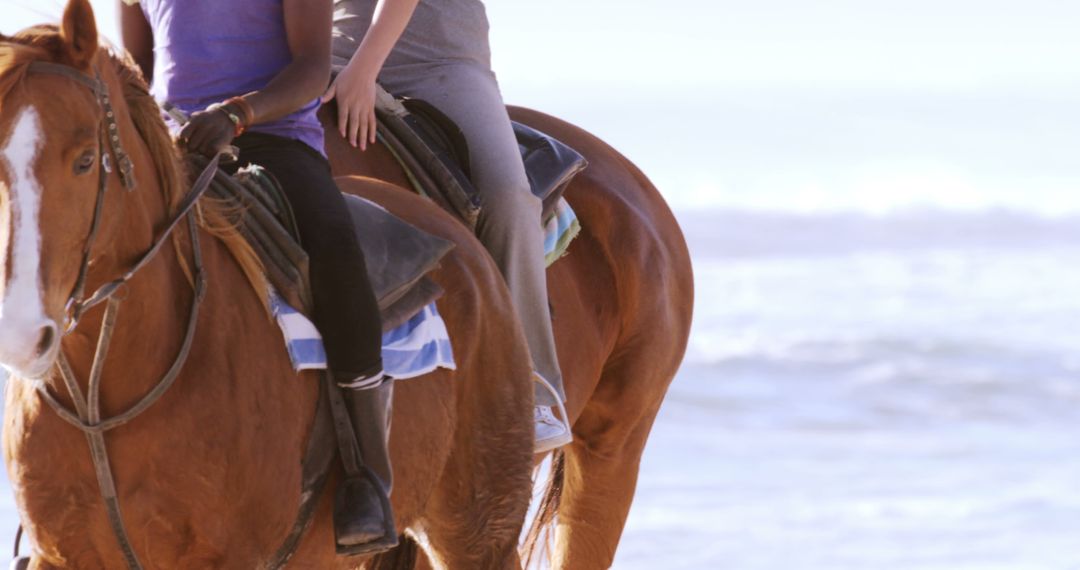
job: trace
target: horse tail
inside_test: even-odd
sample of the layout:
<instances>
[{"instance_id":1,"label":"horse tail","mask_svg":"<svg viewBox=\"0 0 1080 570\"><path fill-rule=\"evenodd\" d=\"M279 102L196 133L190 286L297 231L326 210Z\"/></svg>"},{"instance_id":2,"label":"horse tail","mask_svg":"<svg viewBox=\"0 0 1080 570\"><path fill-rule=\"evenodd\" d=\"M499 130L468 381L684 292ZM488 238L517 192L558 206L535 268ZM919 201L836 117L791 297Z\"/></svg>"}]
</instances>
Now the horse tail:
<instances>
[{"instance_id":1,"label":"horse tail","mask_svg":"<svg viewBox=\"0 0 1080 570\"><path fill-rule=\"evenodd\" d=\"M408 535L401 535L398 546L388 551L379 554L373 559L372 570L413 570L416 564L419 551L419 547L416 541Z\"/></svg>"},{"instance_id":2,"label":"horse tail","mask_svg":"<svg viewBox=\"0 0 1080 570\"><path fill-rule=\"evenodd\" d=\"M521 548L524 567L531 567L534 561L544 558L549 566L554 537L553 533L554 523L560 504L565 482L565 452L560 448L553 453L550 472L544 493Z\"/></svg>"}]
</instances>

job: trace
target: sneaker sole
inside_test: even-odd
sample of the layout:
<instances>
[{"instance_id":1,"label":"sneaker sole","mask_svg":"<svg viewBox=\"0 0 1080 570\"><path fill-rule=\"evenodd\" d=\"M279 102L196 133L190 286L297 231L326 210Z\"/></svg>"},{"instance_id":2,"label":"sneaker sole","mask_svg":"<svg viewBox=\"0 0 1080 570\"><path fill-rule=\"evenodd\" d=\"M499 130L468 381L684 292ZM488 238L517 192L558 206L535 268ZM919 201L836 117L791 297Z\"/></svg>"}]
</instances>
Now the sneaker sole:
<instances>
[{"instance_id":1,"label":"sneaker sole","mask_svg":"<svg viewBox=\"0 0 1080 570\"><path fill-rule=\"evenodd\" d=\"M573 437L571 432L567 431L560 435L542 440L537 440L534 444L534 454L541 454L565 446L573 441Z\"/></svg>"}]
</instances>

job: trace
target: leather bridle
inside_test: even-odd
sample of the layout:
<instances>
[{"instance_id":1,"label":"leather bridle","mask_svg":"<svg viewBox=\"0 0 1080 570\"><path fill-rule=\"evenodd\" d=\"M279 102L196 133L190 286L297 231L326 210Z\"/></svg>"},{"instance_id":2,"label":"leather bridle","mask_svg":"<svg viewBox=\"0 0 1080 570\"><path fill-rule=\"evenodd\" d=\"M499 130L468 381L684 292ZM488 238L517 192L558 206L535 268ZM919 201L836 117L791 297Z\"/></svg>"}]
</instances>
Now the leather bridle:
<instances>
[{"instance_id":1,"label":"leather bridle","mask_svg":"<svg viewBox=\"0 0 1080 570\"><path fill-rule=\"evenodd\" d=\"M64 420L82 431L87 438L101 493L105 503L109 520L129 568L135 570L142 568L123 523L115 484L104 439L105 432L127 423L152 406L173 385L189 355L206 287L206 280L195 217L188 215L209 186L217 169L221 155L215 156L201 173L191 189L177 207L165 228L133 266L117 278L102 285L89 296L84 296L85 283L91 259L91 252L101 221L109 178L113 171L110 156L115 160L124 188L130 192L136 185L132 161L122 148L118 126L107 87L96 70L94 78L66 65L46 62L33 62L28 65L27 75L57 75L70 79L92 90L103 114L98 136L101 155L97 195L91 226L84 244L81 267L65 308L64 337L74 331L85 312L103 302L107 303L91 368L86 398L61 348L56 365L76 409L71 410L50 393L48 386L43 380L35 380L35 388L46 403ZM174 230L186 216L192 247L194 294L182 344L171 366L151 391L124 412L107 419L101 418L100 387L103 367L123 296L119 294L131 278L151 261Z\"/></svg>"}]
</instances>

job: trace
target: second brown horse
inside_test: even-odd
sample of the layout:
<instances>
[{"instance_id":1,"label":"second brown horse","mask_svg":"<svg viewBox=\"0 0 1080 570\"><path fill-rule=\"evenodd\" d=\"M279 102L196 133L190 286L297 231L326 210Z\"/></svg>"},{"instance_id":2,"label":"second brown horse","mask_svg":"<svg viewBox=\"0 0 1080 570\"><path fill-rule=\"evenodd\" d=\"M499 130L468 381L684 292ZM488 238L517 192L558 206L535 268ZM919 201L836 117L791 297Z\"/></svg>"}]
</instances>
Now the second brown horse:
<instances>
[{"instance_id":1,"label":"second brown horse","mask_svg":"<svg viewBox=\"0 0 1080 570\"><path fill-rule=\"evenodd\" d=\"M545 523L557 514L554 551L549 552L554 569L605 569L611 566L634 495L640 459L657 413L685 352L693 313L693 278L689 254L679 226L657 189L637 167L603 141L568 123L536 111L511 106L511 118L556 137L582 153L591 165L573 180L565 194L584 228L565 256L548 270L548 283L559 361L564 374L574 441L557 460L556 478L548 489L547 510L540 511ZM329 108L322 110L328 153L336 175L358 175L387 180L406 192L410 181L389 151L380 144L360 153L337 134Z\"/></svg>"}]
</instances>

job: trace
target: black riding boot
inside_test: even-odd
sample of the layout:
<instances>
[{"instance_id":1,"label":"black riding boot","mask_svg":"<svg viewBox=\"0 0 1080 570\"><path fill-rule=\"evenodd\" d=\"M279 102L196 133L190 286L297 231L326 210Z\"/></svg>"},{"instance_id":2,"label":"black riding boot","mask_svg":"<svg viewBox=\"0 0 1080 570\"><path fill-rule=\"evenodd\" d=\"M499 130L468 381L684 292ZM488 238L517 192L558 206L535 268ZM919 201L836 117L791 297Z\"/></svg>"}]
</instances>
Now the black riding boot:
<instances>
[{"instance_id":1,"label":"black riding boot","mask_svg":"<svg viewBox=\"0 0 1080 570\"><path fill-rule=\"evenodd\" d=\"M389 498L392 485L392 472L388 450L393 384L392 380L386 380L380 387L366 390L343 389L348 410L360 449L361 466L359 474L347 478L340 484L335 501L334 518L335 536L339 552L351 554L372 553L389 549L397 545L398 540Z\"/></svg>"}]
</instances>

